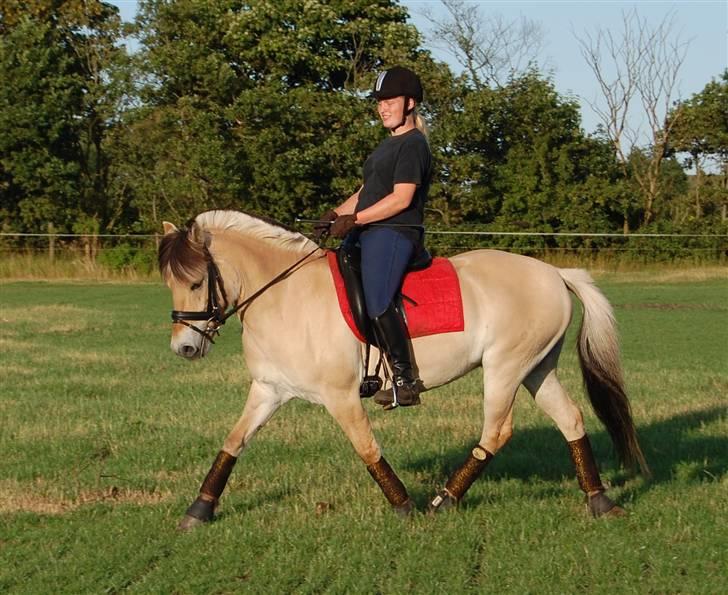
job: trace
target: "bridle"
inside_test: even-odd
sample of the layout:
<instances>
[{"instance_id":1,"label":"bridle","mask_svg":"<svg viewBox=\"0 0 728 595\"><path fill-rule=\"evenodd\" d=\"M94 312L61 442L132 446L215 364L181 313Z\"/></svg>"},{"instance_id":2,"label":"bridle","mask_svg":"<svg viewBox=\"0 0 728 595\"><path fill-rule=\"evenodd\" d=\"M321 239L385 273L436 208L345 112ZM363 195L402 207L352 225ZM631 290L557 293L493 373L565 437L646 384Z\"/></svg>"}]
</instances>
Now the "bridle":
<instances>
[{"instance_id":1,"label":"bridle","mask_svg":"<svg viewBox=\"0 0 728 595\"><path fill-rule=\"evenodd\" d=\"M229 318L247 306L268 289L285 278L319 249L318 245L313 251L309 252L289 267L277 275L246 299L226 311L228 300L221 275L207 247L204 248L207 265L207 283L208 293L206 309L201 311L184 311L172 310L171 315L173 324L181 324L188 327L202 336L204 340L214 344L214 336L219 335L219 330ZM203 330L187 321L207 321L206 326ZM222 305L218 300L218 292L222 300Z\"/></svg>"},{"instance_id":2,"label":"bridle","mask_svg":"<svg viewBox=\"0 0 728 595\"><path fill-rule=\"evenodd\" d=\"M221 275L217 266L205 247L205 254L207 262L207 285L208 293L206 309L202 311L184 311L172 310L171 315L173 323L181 324L200 334L207 340L214 344L213 336L219 335L219 329L235 310L229 313L225 313L228 301ZM188 321L207 321L206 328L202 330ZM218 290L222 301L222 305L218 300Z\"/></svg>"}]
</instances>

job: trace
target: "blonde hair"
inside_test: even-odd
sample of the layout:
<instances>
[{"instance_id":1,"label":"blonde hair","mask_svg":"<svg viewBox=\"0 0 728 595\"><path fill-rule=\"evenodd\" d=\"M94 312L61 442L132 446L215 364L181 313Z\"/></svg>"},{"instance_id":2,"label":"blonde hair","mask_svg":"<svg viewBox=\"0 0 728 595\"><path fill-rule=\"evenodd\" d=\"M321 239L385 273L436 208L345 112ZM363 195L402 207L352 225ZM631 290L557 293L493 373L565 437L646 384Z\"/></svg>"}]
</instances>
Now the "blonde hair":
<instances>
[{"instance_id":1,"label":"blonde hair","mask_svg":"<svg viewBox=\"0 0 728 595\"><path fill-rule=\"evenodd\" d=\"M428 127L424 119L417 111L413 111L414 123L416 128L427 138L429 132Z\"/></svg>"}]
</instances>

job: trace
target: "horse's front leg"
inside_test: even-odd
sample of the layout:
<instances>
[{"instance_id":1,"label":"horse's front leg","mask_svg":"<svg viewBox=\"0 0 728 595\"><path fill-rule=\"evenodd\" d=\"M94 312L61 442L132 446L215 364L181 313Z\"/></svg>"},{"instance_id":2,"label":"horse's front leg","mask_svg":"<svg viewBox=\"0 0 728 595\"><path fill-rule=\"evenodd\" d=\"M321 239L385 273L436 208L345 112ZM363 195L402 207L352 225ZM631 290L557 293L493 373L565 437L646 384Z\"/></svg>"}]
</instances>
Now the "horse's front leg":
<instances>
[{"instance_id":1,"label":"horse's front leg","mask_svg":"<svg viewBox=\"0 0 728 595\"><path fill-rule=\"evenodd\" d=\"M246 403L241 416L225 440L222 450L218 454L201 486L198 497L190 506L177 527L182 530L187 530L212 520L217 505L237 459L258 430L269 420L281 404L281 400L272 389L254 380L251 385Z\"/></svg>"},{"instance_id":2,"label":"horse's front leg","mask_svg":"<svg viewBox=\"0 0 728 595\"><path fill-rule=\"evenodd\" d=\"M356 394L335 398L326 404L327 409L341 427L359 456L366 465L368 471L379 486L395 512L401 516L408 516L414 509L414 505L408 494L404 485L383 456L373 433L369 419L361 403L357 386Z\"/></svg>"}]
</instances>

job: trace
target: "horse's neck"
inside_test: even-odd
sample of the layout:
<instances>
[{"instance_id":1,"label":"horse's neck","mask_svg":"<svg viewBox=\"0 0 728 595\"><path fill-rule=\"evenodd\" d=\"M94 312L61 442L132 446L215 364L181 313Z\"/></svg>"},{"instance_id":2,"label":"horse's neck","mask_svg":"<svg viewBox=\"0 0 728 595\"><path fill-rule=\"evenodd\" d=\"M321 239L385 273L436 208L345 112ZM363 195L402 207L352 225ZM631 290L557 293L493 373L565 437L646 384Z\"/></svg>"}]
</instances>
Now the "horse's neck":
<instances>
[{"instance_id":1,"label":"horse's neck","mask_svg":"<svg viewBox=\"0 0 728 595\"><path fill-rule=\"evenodd\" d=\"M292 250L279 245L272 241L267 241L237 233L224 232L214 239L210 248L216 259L224 260L227 264L235 269L244 287L244 292L249 295L271 281L278 275L306 255L306 251Z\"/></svg>"}]
</instances>

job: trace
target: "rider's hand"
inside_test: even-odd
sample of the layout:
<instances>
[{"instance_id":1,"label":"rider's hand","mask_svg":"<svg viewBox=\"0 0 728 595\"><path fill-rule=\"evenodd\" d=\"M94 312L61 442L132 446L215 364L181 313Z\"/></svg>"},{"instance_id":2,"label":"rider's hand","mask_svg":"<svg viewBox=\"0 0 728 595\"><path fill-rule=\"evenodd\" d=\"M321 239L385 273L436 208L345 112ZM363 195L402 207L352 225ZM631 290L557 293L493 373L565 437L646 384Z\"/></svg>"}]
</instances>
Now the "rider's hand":
<instances>
[{"instance_id":1,"label":"rider's hand","mask_svg":"<svg viewBox=\"0 0 728 595\"><path fill-rule=\"evenodd\" d=\"M324 234L330 230L331 223L337 219L338 215L334 210L328 210L320 217L318 222L314 224L313 228L314 232L313 234L315 241L319 241Z\"/></svg>"},{"instance_id":2,"label":"rider's hand","mask_svg":"<svg viewBox=\"0 0 728 595\"><path fill-rule=\"evenodd\" d=\"M331 226L330 233L331 236L337 238L344 238L356 225L356 214L352 214L348 215L341 215L335 220Z\"/></svg>"}]
</instances>

